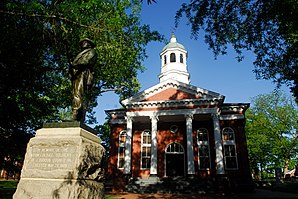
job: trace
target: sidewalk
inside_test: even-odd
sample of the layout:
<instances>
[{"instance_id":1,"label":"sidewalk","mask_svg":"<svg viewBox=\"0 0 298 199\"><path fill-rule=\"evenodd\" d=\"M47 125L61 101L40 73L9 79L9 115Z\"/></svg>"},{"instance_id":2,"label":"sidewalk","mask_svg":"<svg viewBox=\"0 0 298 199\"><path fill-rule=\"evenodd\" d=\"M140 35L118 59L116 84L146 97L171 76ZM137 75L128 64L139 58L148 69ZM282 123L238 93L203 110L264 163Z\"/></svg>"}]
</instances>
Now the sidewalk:
<instances>
[{"instance_id":1,"label":"sidewalk","mask_svg":"<svg viewBox=\"0 0 298 199\"><path fill-rule=\"evenodd\" d=\"M278 199L276 198L285 199L298 199L298 194L270 191L268 190L256 189L254 193L244 193L232 194L227 196L223 196L215 194L205 194L207 195L199 194L147 194L143 194L121 193L106 193L106 195L113 197L111 198L128 199L215 199L219 198L224 199L230 199L243 198L250 199L248 198L255 199Z\"/></svg>"},{"instance_id":2,"label":"sidewalk","mask_svg":"<svg viewBox=\"0 0 298 199\"><path fill-rule=\"evenodd\" d=\"M265 199L276 198L293 199L298 199L298 194L292 193L279 192L267 190L261 189L257 189L256 188L255 193L244 193L238 194L240 198L252 198Z\"/></svg>"}]
</instances>

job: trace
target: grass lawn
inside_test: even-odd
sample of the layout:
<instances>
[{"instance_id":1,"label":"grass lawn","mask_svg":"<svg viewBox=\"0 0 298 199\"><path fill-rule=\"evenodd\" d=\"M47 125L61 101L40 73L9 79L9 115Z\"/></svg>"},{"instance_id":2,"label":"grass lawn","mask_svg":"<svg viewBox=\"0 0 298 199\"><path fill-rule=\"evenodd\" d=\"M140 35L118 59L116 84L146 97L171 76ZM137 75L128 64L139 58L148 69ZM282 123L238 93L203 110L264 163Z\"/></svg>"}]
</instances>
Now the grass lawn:
<instances>
[{"instance_id":1,"label":"grass lawn","mask_svg":"<svg viewBox=\"0 0 298 199\"><path fill-rule=\"evenodd\" d=\"M3 199L11 199L16 189L18 181L10 180L0 180L0 198Z\"/></svg>"}]
</instances>

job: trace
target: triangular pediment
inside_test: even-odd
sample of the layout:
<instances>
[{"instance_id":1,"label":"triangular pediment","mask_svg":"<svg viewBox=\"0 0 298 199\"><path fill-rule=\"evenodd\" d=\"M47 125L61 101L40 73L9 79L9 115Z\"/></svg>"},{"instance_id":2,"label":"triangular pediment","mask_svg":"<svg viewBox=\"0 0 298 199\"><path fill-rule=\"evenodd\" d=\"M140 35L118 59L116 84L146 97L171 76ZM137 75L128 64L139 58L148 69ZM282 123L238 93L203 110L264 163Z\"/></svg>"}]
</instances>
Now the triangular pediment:
<instances>
[{"instance_id":1,"label":"triangular pediment","mask_svg":"<svg viewBox=\"0 0 298 199\"><path fill-rule=\"evenodd\" d=\"M199 96L194 95L196 94L191 93L181 90L178 89L173 87L169 87L153 95L148 97L143 100L142 101L142 102L149 101L157 101L174 100L192 99L202 98Z\"/></svg>"},{"instance_id":2,"label":"triangular pediment","mask_svg":"<svg viewBox=\"0 0 298 199\"><path fill-rule=\"evenodd\" d=\"M204 89L193 86L189 84L182 83L178 81L173 80L169 80L160 83L135 95L127 99L122 101L122 104L125 106L129 104L138 103L143 103L155 101L155 102L162 101L169 101L188 100L207 99L205 100L212 99L223 100L224 96L214 92Z\"/></svg>"}]
</instances>

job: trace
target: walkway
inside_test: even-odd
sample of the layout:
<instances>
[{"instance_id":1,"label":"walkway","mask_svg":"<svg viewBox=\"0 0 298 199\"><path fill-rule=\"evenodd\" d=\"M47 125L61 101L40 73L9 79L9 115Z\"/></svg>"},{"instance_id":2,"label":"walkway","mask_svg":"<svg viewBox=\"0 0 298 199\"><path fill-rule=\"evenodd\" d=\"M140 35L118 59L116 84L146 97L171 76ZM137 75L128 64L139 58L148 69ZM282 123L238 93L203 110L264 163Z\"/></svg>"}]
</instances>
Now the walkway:
<instances>
[{"instance_id":1,"label":"walkway","mask_svg":"<svg viewBox=\"0 0 298 199\"><path fill-rule=\"evenodd\" d=\"M247 193L233 194L226 196L222 196L215 194L162 194L143 194L121 193L106 193L106 195L108 195L114 198L125 199L215 199L219 198L224 199L230 199L243 198L250 199L248 198L255 199L298 199L298 194L291 193L287 193L271 191L266 190L256 189L257 190L253 193Z\"/></svg>"}]
</instances>

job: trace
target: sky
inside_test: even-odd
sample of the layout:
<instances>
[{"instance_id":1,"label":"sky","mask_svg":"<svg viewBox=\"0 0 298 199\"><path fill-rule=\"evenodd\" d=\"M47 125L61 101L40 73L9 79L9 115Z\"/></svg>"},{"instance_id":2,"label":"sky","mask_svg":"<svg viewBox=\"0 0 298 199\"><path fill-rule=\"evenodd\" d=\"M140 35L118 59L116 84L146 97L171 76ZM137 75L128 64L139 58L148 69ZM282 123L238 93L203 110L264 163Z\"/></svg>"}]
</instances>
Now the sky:
<instances>
[{"instance_id":1,"label":"sky","mask_svg":"<svg viewBox=\"0 0 298 199\"><path fill-rule=\"evenodd\" d=\"M244 61L238 62L232 48L228 50L228 54L215 58L213 53L204 42L204 35L200 34L199 38L195 41L191 36L191 29L185 18L181 19L178 28L175 29L174 21L176 12L181 6L182 2L190 2L186 0L157 0L157 2L147 6L146 0L144 0L141 16L141 23L150 25L151 30L157 30L169 40L173 31L177 39L177 42L182 43L188 52L187 64L190 75L190 84L194 86L222 94L225 98L225 103L251 103L251 98L261 94L265 94L269 93L275 89L276 85L269 80L256 80L256 76L253 72L254 66L253 67L254 55L250 52L244 52ZM147 45L146 50L148 57L142 64L147 68L144 72L139 74L138 78L141 84L140 92L159 83L159 76L161 68L161 63L159 55L166 43L156 42L152 42ZM98 105L95 109L98 124L102 124L105 120L106 116L104 110L120 108L119 97L113 93L109 92L104 94L98 98ZM288 87L282 87L286 94L290 94Z\"/></svg>"}]
</instances>

